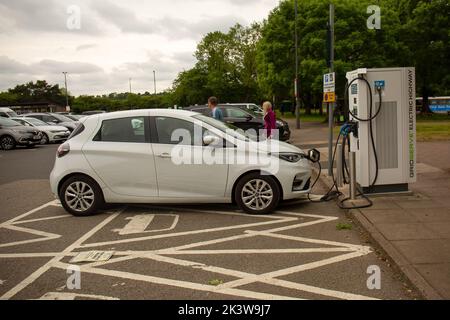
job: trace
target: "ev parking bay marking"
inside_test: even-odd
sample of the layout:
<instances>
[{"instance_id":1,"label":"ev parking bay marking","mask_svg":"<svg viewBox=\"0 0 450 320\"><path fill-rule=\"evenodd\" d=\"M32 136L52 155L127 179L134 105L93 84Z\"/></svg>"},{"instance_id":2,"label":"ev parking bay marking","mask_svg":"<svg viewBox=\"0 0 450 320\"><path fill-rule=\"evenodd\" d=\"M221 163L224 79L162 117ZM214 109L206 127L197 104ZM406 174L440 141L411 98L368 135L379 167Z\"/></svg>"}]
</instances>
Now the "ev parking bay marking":
<instances>
[{"instance_id":1,"label":"ev parking bay marking","mask_svg":"<svg viewBox=\"0 0 450 320\"><path fill-rule=\"evenodd\" d=\"M123 243L135 243L140 241L179 237L189 235L210 233L216 237L218 231L236 230L238 234L210 240L193 242L178 246L146 251L116 251L115 256L105 262L96 262L80 265L80 272L117 278L213 293L256 299L298 299L297 295L293 297L247 290L240 287L258 282L298 291L311 293L339 299L374 299L367 296L345 292L279 279L280 277L307 270L315 269L366 255L373 251L367 246L281 234L278 232L307 227L336 220L338 217L330 216L278 211L274 215L264 216L253 216L235 212L196 210L189 209L190 212L241 216L260 220L253 223L245 223L236 225L180 232L176 232L96 243L86 243L91 237L104 228L126 210L126 208L113 212L61 252L19 253L0 254L0 259L46 257L51 259L3 295L0 299L10 299L32 284L40 277L52 268L66 269L71 265L60 261L65 257L77 255L75 250L90 247L98 247ZM286 254L301 254L306 252L319 252L340 253L339 255L314 261L261 274L256 274L168 256L173 255L178 257L189 254L209 254L213 255L252 254L270 253L279 255ZM131 261L137 259L145 259L172 264L190 269L198 269L234 277L238 279L216 286L186 281L103 268L107 265L122 261ZM200 248L209 245L250 238L257 236L282 239L317 244L314 248L270 249L250 249L204 250ZM49 206L54 206L56 202L51 202L1 224L0 228L7 228L44 237L35 241L51 240L62 235L52 234L28 228L16 227L26 221L30 222L62 218L62 216L23 220L36 212ZM122 234L149 232L145 230L155 217L144 218L136 214L122 230ZM87 295L50 292L40 298L61 299L87 298ZM250 228L273 225L273 228L262 231ZM186 211L179 208L164 208L179 212ZM20 245L24 242L13 242L5 245ZM100 299L108 299L112 297L94 296ZM178 224L178 215L174 215L174 219ZM306 218L315 219L311 221L302 221ZM175 221L170 230L176 227ZM276 226L282 222L283 226Z\"/></svg>"},{"instance_id":2,"label":"ev parking bay marking","mask_svg":"<svg viewBox=\"0 0 450 320\"><path fill-rule=\"evenodd\" d=\"M156 232L167 231L171 230L175 228L177 224L179 219L179 215L164 215L173 217L173 222L171 226L167 228L162 229L158 229L146 230L150 223L154 220L155 216L154 214L147 214L143 214L135 215L135 216L127 218L127 220L130 220L126 226L121 229L116 229L112 231L116 232L120 235L124 235L142 233L149 233Z\"/></svg>"}]
</instances>

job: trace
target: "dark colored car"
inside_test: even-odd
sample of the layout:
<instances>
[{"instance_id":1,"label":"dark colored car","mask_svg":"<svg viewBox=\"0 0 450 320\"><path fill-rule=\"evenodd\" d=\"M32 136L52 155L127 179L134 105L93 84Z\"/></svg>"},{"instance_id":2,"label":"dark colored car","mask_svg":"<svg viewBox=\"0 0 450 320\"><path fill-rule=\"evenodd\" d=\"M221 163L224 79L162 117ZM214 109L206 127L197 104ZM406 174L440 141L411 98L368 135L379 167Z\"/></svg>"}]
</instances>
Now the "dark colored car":
<instances>
[{"instance_id":1,"label":"dark colored car","mask_svg":"<svg viewBox=\"0 0 450 320\"><path fill-rule=\"evenodd\" d=\"M245 131L251 129L256 130L257 133L264 128L264 121L262 115L254 113L252 111L243 109L237 106L229 105L218 105L222 112L224 117L224 122L232 125ZM283 120L277 120L276 124L279 131L279 140L284 141L289 140L290 136L290 130L287 122ZM206 105L198 105L196 106L191 106L186 108L186 110L194 111L208 116L212 116L211 111Z\"/></svg>"},{"instance_id":2,"label":"dark colored car","mask_svg":"<svg viewBox=\"0 0 450 320\"><path fill-rule=\"evenodd\" d=\"M33 147L41 142L42 136L41 131L33 127L23 126L17 122L6 118L0 117L0 145L1 149L6 150L12 150L18 145Z\"/></svg>"},{"instance_id":3,"label":"dark colored car","mask_svg":"<svg viewBox=\"0 0 450 320\"><path fill-rule=\"evenodd\" d=\"M91 115L106 113L106 111L102 110L94 110L92 111L86 111L82 112L82 115L86 116Z\"/></svg>"},{"instance_id":4,"label":"dark colored car","mask_svg":"<svg viewBox=\"0 0 450 320\"><path fill-rule=\"evenodd\" d=\"M71 133L77 126L78 126L79 122L73 120L63 115L54 113L31 113L24 115L24 116L38 119L49 124L54 124L68 128Z\"/></svg>"}]
</instances>

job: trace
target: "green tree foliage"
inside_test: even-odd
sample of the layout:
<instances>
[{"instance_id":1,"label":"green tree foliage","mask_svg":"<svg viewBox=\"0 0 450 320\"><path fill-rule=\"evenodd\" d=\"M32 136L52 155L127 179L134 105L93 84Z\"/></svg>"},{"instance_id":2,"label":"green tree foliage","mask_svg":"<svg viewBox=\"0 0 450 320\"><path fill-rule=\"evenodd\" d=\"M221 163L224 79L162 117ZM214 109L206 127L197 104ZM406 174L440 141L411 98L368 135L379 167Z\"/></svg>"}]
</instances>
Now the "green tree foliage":
<instances>
[{"instance_id":1,"label":"green tree foliage","mask_svg":"<svg viewBox=\"0 0 450 320\"><path fill-rule=\"evenodd\" d=\"M25 84L18 85L11 89L9 89L7 93L2 93L0 97L0 103L6 104L13 103L37 103L41 102L58 104L61 105L65 105L66 101L65 92L63 89L59 88L58 84L54 85L50 85L44 80L38 80L35 82L29 82Z\"/></svg>"},{"instance_id":2,"label":"green tree foliage","mask_svg":"<svg viewBox=\"0 0 450 320\"><path fill-rule=\"evenodd\" d=\"M204 104L209 96L214 95L224 102L253 101L259 99L259 87L257 81L257 66L256 62L257 44L260 38L260 26L256 23L247 28L237 24L226 33L215 31L207 34L198 45L195 55L198 63L192 69L182 72L174 82L173 99L176 104L184 106L192 104Z\"/></svg>"},{"instance_id":3,"label":"green tree foliage","mask_svg":"<svg viewBox=\"0 0 450 320\"><path fill-rule=\"evenodd\" d=\"M337 77L337 93L342 97L346 81L345 76L346 72L359 67L371 68L403 65L408 61L409 53L408 48L399 39L398 34L401 24L398 13L387 1L376 3L381 7L382 17L382 30L368 30L366 23L368 16L367 7L372 4L373 0L343 0L335 2L335 58L334 67ZM293 79L295 79L294 18L294 0L284 0L278 7L272 11L262 27L262 38L258 45L258 61L259 83L266 97L276 96L279 100L292 98L294 93ZM300 87L300 96L308 111L309 106L321 101L322 89L322 75L328 71L326 64L326 35L329 7L329 0L298 0L298 20L299 48L298 53L300 61L299 75Z\"/></svg>"},{"instance_id":4,"label":"green tree foliage","mask_svg":"<svg viewBox=\"0 0 450 320\"><path fill-rule=\"evenodd\" d=\"M402 0L395 2L397 8L400 13L404 25L401 31L402 38L411 50L411 59L412 63L416 68L418 93L423 96L424 100L423 107L425 112L429 112L428 103L428 97L436 95L442 96L446 95L450 95L450 76L449 67L450 49L449 28L450 4L448 0L418 1L419 0L411 1Z\"/></svg>"}]
</instances>

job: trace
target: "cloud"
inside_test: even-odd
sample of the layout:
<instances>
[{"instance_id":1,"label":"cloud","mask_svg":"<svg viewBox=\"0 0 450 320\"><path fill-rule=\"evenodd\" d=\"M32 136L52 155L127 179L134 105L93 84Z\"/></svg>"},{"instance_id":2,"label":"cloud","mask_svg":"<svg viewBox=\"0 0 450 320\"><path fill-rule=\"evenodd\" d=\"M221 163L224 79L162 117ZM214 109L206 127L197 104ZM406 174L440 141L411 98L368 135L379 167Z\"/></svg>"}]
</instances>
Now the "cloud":
<instances>
[{"instance_id":1,"label":"cloud","mask_svg":"<svg viewBox=\"0 0 450 320\"><path fill-rule=\"evenodd\" d=\"M71 93L76 95L85 94L93 94L117 92L124 92L128 90L128 79L132 77L133 92L153 92L153 70L156 70L157 86L159 92L171 86L173 80L177 75L179 71L192 67L193 62L191 62L188 52L165 56L160 51L153 51L148 53L146 60L141 62L129 62L121 64L115 67L110 71L106 71L97 65L89 63L76 61L70 62L45 59L35 63L29 64L23 64L5 56L0 56L0 91L5 90L18 84L41 79L45 79L50 83L58 83L63 84L63 79L62 72L67 70Z\"/></svg>"},{"instance_id":2,"label":"cloud","mask_svg":"<svg viewBox=\"0 0 450 320\"><path fill-rule=\"evenodd\" d=\"M87 34L94 35L102 33L99 27L98 21L90 14L90 10L83 4L78 6L80 10L81 25L81 29L70 30L67 26L67 22L72 13L68 9L75 4L70 1L42 0L37 1L33 0L0 0L0 22L4 22L0 26L0 33L11 33L22 30L30 32L46 32Z\"/></svg>"},{"instance_id":3,"label":"cloud","mask_svg":"<svg viewBox=\"0 0 450 320\"><path fill-rule=\"evenodd\" d=\"M91 49L97 47L97 45L95 44L82 44L84 45L80 45L76 47L76 51L79 51Z\"/></svg>"}]
</instances>

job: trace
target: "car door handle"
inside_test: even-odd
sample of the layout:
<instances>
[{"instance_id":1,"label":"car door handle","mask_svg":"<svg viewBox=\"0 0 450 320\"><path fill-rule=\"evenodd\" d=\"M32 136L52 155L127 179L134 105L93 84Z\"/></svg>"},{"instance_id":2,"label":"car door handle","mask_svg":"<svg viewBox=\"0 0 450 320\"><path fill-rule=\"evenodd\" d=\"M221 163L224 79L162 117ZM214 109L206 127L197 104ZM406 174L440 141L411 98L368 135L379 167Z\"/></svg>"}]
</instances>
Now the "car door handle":
<instances>
[{"instance_id":1,"label":"car door handle","mask_svg":"<svg viewBox=\"0 0 450 320\"><path fill-rule=\"evenodd\" d=\"M163 158L171 158L171 155L168 153L163 153L159 155L158 156L158 157Z\"/></svg>"}]
</instances>

